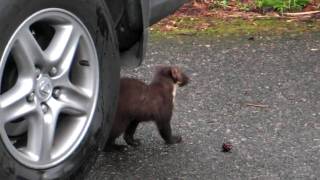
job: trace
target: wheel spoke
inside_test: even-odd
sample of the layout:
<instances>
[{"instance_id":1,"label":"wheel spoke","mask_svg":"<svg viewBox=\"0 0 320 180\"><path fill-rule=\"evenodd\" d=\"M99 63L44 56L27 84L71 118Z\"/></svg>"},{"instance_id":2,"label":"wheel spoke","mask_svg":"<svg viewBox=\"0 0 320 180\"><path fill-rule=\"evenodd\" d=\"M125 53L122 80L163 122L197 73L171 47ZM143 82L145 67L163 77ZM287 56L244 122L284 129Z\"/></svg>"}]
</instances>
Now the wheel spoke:
<instances>
[{"instance_id":1,"label":"wheel spoke","mask_svg":"<svg viewBox=\"0 0 320 180\"><path fill-rule=\"evenodd\" d=\"M46 63L42 61L45 59L43 52L41 48L29 29L30 28L24 28L21 32L20 30L17 40L12 49L13 56L15 57L18 68L19 73L23 73L20 75L24 75L34 71L35 65L43 65Z\"/></svg>"},{"instance_id":2,"label":"wheel spoke","mask_svg":"<svg viewBox=\"0 0 320 180\"><path fill-rule=\"evenodd\" d=\"M71 83L68 77L68 76L63 75L60 79L54 81L53 83L55 87L59 87L60 89L60 94L57 100L60 103L61 111L68 114L73 115L78 115L80 116L86 114L91 107L90 102L91 97L92 99L92 92L83 88L81 88Z\"/></svg>"},{"instance_id":3,"label":"wheel spoke","mask_svg":"<svg viewBox=\"0 0 320 180\"><path fill-rule=\"evenodd\" d=\"M28 138L27 149L38 158L38 161L46 161L51 160L51 155L54 139L57 120L59 114L58 111L51 108L51 110L44 114L45 113L40 112L41 110L38 111L37 115L34 116L30 121L28 134Z\"/></svg>"},{"instance_id":4,"label":"wheel spoke","mask_svg":"<svg viewBox=\"0 0 320 180\"><path fill-rule=\"evenodd\" d=\"M36 111L34 110L36 109L34 104L30 104L24 101L20 101L18 102L17 102L7 108L1 110L1 119L2 123L7 123L11 121L13 121L26 116Z\"/></svg>"},{"instance_id":5,"label":"wheel spoke","mask_svg":"<svg viewBox=\"0 0 320 180\"><path fill-rule=\"evenodd\" d=\"M62 108L62 112L69 114L76 115L85 115L90 107L90 98L86 92L79 88L73 85L71 85L67 87L69 88L65 88L61 90L61 94L59 98L59 101L63 104Z\"/></svg>"},{"instance_id":6,"label":"wheel spoke","mask_svg":"<svg viewBox=\"0 0 320 180\"><path fill-rule=\"evenodd\" d=\"M0 100L1 116L0 114L1 119L4 123L12 121L24 116L34 111L36 106L32 103L27 103L26 98L26 97L32 90L32 80L30 83L30 81L26 79L27 80L22 80L22 82L17 83L14 87L0 96Z\"/></svg>"},{"instance_id":7,"label":"wheel spoke","mask_svg":"<svg viewBox=\"0 0 320 180\"><path fill-rule=\"evenodd\" d=\"M64 26L57 26L55 35L51 42L46 51L51 61L58 61L58 67L62 72L66 72L70 67L78 45L80 38L81 34L78 29L74 27L71 25L66 25Z\"/></svg>"}]
</instances>

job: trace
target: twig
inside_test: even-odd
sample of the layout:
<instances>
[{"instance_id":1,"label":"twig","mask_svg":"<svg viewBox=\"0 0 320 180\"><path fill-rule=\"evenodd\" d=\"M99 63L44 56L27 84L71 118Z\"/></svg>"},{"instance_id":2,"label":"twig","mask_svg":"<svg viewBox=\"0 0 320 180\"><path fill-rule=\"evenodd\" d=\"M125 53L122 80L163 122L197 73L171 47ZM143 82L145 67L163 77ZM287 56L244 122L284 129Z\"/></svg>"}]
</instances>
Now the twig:
<instances>
[{"instance_id":1,"label":"twig","mask_svg":"<svg viewBox=\"0 0 320 180\"><path fill-rule=\"evenodd\" d=\"M195 31L194 33L178 33L178 35L187 36L192 36L196 35Z\"/></svg>"},{"instance_id":2,"label":"twig","mask_svg":"<svg viewBox=\"0 0 320 180\"><path fill-rule=\"evenodd\" d=\"M315 14L320 13L320 11L309 11L307 12L290 13L283 13L283 15L288 16L302 16Z\"/></svg>"},{"instance_id":3,"label":"twig","mask_svg":"<svg viewBox=\"0 0 320 180\"><path fill-rule=\"evenodd\" d=\"M270 106L266 105L260 104L249 103L244 104L247 106L256 107L263 108L267 108Z\"/></svg>"}]
</instances>

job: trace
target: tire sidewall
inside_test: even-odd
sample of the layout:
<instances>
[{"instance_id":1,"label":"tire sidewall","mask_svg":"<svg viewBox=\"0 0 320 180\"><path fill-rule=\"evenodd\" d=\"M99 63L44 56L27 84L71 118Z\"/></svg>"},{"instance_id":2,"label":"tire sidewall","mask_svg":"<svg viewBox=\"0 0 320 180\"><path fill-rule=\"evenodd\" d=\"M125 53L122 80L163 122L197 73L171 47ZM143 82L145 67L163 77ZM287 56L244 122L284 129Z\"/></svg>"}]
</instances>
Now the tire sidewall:
<instances>
[{"instance_id":1,"label":"tire sidewall","mask_svg":"<svg viewBox=\"0 0 320 180\"><path fill-rule=\"evenodd\" d=\"M117 95L119 84L119 57L114 33L112 29L110 15L101 11L102 2L99 0L2 0L0 6L0 30L1 34L0 39L0 48L1 56L10 38L19 25L27 18L38 11L48 8L58 8L66 10L77 16L88 29L95 44L99 62L100 73L99 92L96 109L91 123L85 136L77 148L66 160L54 167L47 169L37 170L29 168L21 164L13 158L7 150L0 137L0 177L4 177L7 179L30 179L34 180L39 179L67 179L72 175L73 178L82 179L94 161L99 149L103 147L109 133L116 105Z\"/></svg>"}]
</instances>

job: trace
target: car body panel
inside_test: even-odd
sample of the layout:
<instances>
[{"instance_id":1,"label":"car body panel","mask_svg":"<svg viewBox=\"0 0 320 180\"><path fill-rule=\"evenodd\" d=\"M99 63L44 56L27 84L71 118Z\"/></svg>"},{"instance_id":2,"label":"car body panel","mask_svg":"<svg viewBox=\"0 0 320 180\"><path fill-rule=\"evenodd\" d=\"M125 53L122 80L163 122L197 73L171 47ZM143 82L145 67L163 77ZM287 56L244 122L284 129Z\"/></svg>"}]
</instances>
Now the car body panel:
<instances>
[{"instance_id":1,"label":"car body panel","mask_svg":"<svg viewBox=\"0 0 320 180\"><path fill-rule=\"evenodd\" d=\"M148 30L149 26L154 24L172 13L185 3L188 0L125 0L114 2L116 1L109 1L105 0L108 5L115 22L115 29L118 35L119 47L121 59L121 65L129 67L134 67L140 65L144 59L147 48L148 36ZM123 21L123 18L128 18L123 22L127 23L125 25L120 23ZM137 38L132 40L131 37L135 37ZM118 15L122 13L124 15Z\"/></svg>"}]
</instances>

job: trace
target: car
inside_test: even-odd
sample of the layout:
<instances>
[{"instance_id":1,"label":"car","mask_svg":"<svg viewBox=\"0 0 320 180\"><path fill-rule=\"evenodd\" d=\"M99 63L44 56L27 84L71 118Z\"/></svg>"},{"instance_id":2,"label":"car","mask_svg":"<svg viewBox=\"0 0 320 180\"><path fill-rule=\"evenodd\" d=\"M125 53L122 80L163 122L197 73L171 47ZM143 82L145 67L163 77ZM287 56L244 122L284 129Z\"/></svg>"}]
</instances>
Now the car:
<instances>
[{"instance_id":1,"label":"car","mask_svg":"<svg viewBox=\"0 0 320 180\"><path fill-rule=\"evenodd\" d=\"M93 164L99 152L103 147L108 137L117 103L120 73L120 68L124 66L132 67L140 65L144 57L148 35L148 27L170 14L187 1L185 0L0 0L0 50L1 54L0 69L0 179L83 179Z\"/></svg>"}]
</instances>

